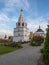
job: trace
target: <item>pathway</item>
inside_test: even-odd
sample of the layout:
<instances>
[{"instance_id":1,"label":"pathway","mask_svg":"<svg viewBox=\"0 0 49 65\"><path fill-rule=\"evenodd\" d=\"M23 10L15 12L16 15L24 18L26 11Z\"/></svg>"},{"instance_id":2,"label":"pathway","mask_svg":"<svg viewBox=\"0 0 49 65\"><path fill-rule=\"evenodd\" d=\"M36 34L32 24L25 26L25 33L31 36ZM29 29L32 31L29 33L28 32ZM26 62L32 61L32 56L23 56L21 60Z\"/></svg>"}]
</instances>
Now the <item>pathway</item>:
<instances>
[{"instance_id":1,"label":"pathway","mask_svg":"<svg viewBox=\"0 0 49 65\"><path fill-rule=\"evenodd\" d=\"M37 65L38 60L41 54L40 55L40 50L42 47L41 46L35 47L34 47L27 45L24 44L22 49L17 50L11 53L6 54L4 55L0 55L0 65Z\"/></svg>"}]
</instances>

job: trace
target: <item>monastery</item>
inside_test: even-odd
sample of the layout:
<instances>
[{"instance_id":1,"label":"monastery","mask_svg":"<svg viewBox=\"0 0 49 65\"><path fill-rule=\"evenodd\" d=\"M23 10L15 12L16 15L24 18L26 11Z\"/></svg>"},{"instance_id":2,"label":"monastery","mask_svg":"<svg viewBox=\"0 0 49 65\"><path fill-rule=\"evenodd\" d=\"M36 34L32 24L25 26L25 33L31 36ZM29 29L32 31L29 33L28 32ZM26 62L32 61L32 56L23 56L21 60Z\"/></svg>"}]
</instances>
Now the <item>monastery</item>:
<instances>
[{"instance_id":1,"label":"monastery","mask_svg":"<svg viewBox=\"0 0 49 65\"><path fill-rule=\"evenodd\" d=\"M20 42L18 41L25 42L23 41L27 42L31 40L33 38L33 33L31 32L29 36L29 29L27 27L27 22L26 24L25 19L23 14L23 10L21 9L19 18L17 23L16 24L16 28L14 28L14 31L13 42ZM41 28L40 25L38 30L37 28L37 30L34 34L36 36L40 36L38 35L45 37L45 33L44 32Z\"/></svg>"}]
</instances>

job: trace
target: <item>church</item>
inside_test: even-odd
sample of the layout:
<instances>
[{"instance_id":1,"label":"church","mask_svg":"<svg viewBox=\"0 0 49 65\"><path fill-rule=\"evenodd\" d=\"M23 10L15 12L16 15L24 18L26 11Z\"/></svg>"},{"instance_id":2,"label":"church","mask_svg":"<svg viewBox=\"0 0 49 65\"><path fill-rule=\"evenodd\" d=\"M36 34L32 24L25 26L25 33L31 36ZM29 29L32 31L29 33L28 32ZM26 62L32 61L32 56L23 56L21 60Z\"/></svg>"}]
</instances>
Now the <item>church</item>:
<instances>
[{"instance_id":1,"label":"church","mask_svg":"<svg viewBox=\"0 0 49 65\"><path fill-rule=\"evenodd\" d=\"M35 36L41 36L45 38L45 34L43 30L42 30L40 26L39 27L35 33L34 32Z\"/></svg>"},{"instance_id":2,"label":"church","mask_svg":"<svg viewBox=\"0 0 49 65\"><path fill-rule=\"evenodd\" d=\"M29 41L29 29L27 27L27 23L25 21L23 13L23 9L21 9L19 18L17 23L16 24L16 28L14 28L14 33L13 42L17 42L21 41L24 42L25 40L25 42Z\"/></svg>"}]
</instances>

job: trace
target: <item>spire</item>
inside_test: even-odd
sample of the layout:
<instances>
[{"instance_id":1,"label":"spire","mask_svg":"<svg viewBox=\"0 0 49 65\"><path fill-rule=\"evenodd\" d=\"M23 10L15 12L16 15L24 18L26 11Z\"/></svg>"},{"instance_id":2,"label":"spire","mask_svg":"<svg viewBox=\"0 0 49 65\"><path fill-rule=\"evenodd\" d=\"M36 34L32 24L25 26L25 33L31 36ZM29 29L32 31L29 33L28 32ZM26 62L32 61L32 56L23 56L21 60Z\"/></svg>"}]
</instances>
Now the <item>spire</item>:
<instances>
[{"instance_id":1,"label":"spire","mask_svg":"<svg viewBox=\"0 0 49 65\"><path fill-rule=\"evenodd\" d=\"M23 9L21 9L20 12L20 14L18 22L23 23L21 22L25 22L23 13Z\"/></svg>"},{"instance_id":2,"label":"spire","mask_svg":"<svg viewBox=\"0 0 49 65\"><path fill-rule=\"evenodd\" d=\"M23 15L23 9L20 10L20 15Z\"/></svg>"},{"instance_id":3,"label":"spire","mask_svg":"<svg viewBox=\"0 0 49 65\"><path fill-rule=\"evenodd\" d=\"M23 12L23 9L21 9L21 12Z\"/></svg>"}]
</instances>

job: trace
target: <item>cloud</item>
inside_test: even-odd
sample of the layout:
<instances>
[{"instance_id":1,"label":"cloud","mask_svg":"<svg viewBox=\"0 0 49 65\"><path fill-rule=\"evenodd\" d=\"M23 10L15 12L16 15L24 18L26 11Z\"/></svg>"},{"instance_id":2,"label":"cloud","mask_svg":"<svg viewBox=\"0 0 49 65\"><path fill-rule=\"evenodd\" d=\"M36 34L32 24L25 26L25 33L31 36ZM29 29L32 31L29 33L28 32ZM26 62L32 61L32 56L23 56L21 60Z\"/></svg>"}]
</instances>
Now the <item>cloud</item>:
<instances>
[{"instance_id":1,"label":"cloud","mask_svg":"<svg viewBox=\"0 0 49 65\"><path fill-rule=\"evenodd\" d=\"M13 30L14 30L14 28L16 25L13 24L16 24L17 21L18 21L18 18L15 17L9 18L7 15L2 13L0 14L0 27L1 29L0 29L0 37L2 35L3 37L5 34L9 36L9 35L13 35ZM47 28L47 19L45 20L45 17L47 17L48 19L49 15L48 14L44 16L42 16L35 19L30 19L28 18L26 19L27 20L28 28L29 28L29 31L35 32L39 28L39 24L44 31L46 31L46 28ZM4 21L2 22L2 21ZM3 23L4 22L4 23Z\"/></svg>"},{"instance_id":2,"label":"cloud","mask_svg":"<svg viewBox=\"0 0 49 65\"><path fill-rule=\"evenodd\" d=\"M0 15L0 23L3 22L1 23L6 22L8 23L13 22L17 22L17 17L13 16L12 18L8 17L6 14L2 13Z\"/></svg>"},{"instance_id":3,"label":"cloud","mask_svg":"<svg viewBox=\"0 0 49 65\"><path fill-rule=\"evenodd\" d=\"M15 17L9 18L6 14L2 13L0 15L0 39L2 37L3 38L5 34L8 35L6 36L13 35L13 28L15 27L14 24L16 24L17 20L17 18Z\"/></svg>"},{"instance_id":4,"label":"cloud","mask_svg":"<svg viewBox=\"0 0 49 65\"><path fill-rule=\"evenodd\" d=\"M9 19L7 15L3 13L1 13L0 16L0 22L4 23L5 22L9 22Z\"/></svg>"},{"instance_id":5,"label":"cloud","mask_svg":"<svg viewBox=\"0 0 49 65\"><path fill-rule=\"evenodd\" d=\"M38 16L37 5L38 4L34 1L32 5L32 8L34 9L28 10L30 9L30 5L29 0L1 0L3 1L0 0L0 4L1 2L5 4L5 6L2 10L2 12L0 12L0 37L2 35L3 37L6 33L6 35L13 35L13 29L15 28L16 24L16 23L18 20L18 16L17 15L18 11L15 10L22 8L25 10L26 10L30 11L25 14L26 15L28 14L28 17L26 16L27 18L26 18L28 25L29 31L33 31L34 32L38 29L39 25L40 25L43 30L45 31L45 30L47 26L47 22L49 18L49 13L48 13L43 16L38 17L38 18L35 16ZM14 13L14 16L12 16L11 12ZM7 13L8 15L10 11L10 16L7 15ZM33 19L33 17L34 15L36 18ZM14 12L16 11L16 13ZM16 16L15 17L15 15L16 15ZM10 17L11 16L13 17ZM31 20L31 18L32 18L32 19Z\"/></svg>"},{"instance_id":6,"label":"cloud","mask_svg":"<svg viewBox=\"0 0 49 65\"><path fill-rule=\"evenodd\" d=\"M34 32L39 28L39 24L41 28L42 29L46 32L47 25L45 24L47 23L39 23L41 24L37 23L37 24L33 22L35 21L30 22L32 23L28 23L29 32L30 31Z\"/></svg>"},{"instance_id":7,"label":"cloud","mask_svg":"<svg viewBox=\"0 0 49 65\"><path fill-rule=\"evenodd\" d=\"M4 37L6 34L8 38L8 36L13 36L13 32L9 30L3 30L5 29L1 30L0 31L0 38L4 38Z\"/></svg>"},{"instance_id":8,"label":"cloud","mask_svg":"<svg viewBox=\"0 0 49 65\"><path fill-rule=\"evenodd\" d=\"M48 19L45 20L44 16L41 16L42 17L36 18L36 19L27 19L28 22L28 27L30 31L35 32L39 28L39 25L41 26L41 29L43 29L46 32L47 24L48 24ZM47 15L46 15L47 16ZM48 17L47 18L48 18Z\"/></svg>"},{"instance_id":9,"label":"cloud","mask_svg":"<svg viewBox=\"0 0 49 65\"><path fill-rule=\"evenodd\" d=\"M7 7L11 6L10 7L16 6L14 7L24 7L29 8L29 4L28 0L8 0L8 3L6 5Z\"/></svg>"},{"instance_id":10,"label":"cloud","mask_svg":"<svg viewBox=\"0 0 49 65\"><path fill-rule=\"evenodd\" d=\"M28 1L29 0L6 0L1 2L4 3L5 7L1 10L5 12L6 11L7 12L11 11L15 11L17 9L22 8L26 10L28 10L30 5Z\"/></svg>"}]
</instances>

